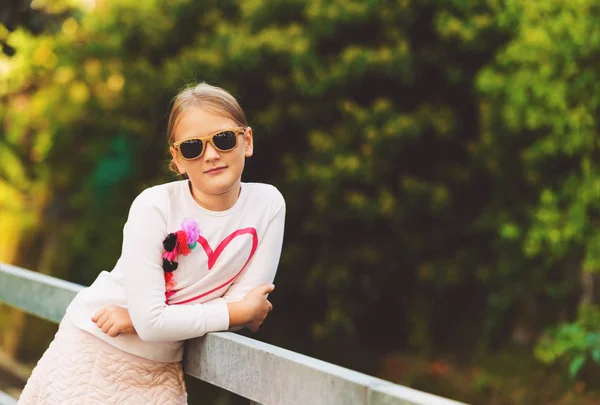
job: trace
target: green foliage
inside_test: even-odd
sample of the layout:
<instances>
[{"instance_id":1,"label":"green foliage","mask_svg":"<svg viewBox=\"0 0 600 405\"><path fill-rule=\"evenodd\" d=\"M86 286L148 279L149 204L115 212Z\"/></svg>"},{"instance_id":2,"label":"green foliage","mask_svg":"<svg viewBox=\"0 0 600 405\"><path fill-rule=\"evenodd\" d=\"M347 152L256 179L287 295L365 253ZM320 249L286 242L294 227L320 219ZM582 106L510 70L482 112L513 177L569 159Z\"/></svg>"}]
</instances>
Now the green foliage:
<instances>
[{"instance_id":1,"label":"green foliage","mask_svg":"<svg viewBox=\"0 0 600 405\"><path fill-rule=\"evenodd\" d=\"M469 354L509 343L514 331L529 327L531 336L575 311L581 274L597 272L600 259L600 177L597 128L600 77L594 64L600 45L599 7L591 1L420 1L295 0L153 1L116 0L99 2L94 10L74 9L59 25L36 36L24 28L6 34L7 43L19 51L12 58L0 57L0 208L11 208L11 223L26 217L25 239L54 240L62 249L50 267L67 271L71 280L89 284L101 269L110 269L119 255L121 229L133 197L145 187L168 180L165 132L169 101L183 84L201 80L227 88L240 100L255 132L256 154L248 163L244 180L274 183L281 189L289 205L286 238L274 301L293 317L273 318L278 330L299 339L347 340L391 350L406 348L423 353L450 351ZM567 325L553 329L538 351L568 357L575 373L588 356L596 356L592 346L580 346L595 331ZM58 12L44 2L46 11Z\"/></svg>"},{"instance_id":2,"label":"green foliage","mask_svg":"<svg viewBox=\"0 0 600 405\"><path fill-rule=\"evenodd\" d=\"M571 256L581 258L583 268L588 271L598 270L598 238L599 232L597 214L600 209L600 172L598 166L598 151L597 120L600 104L597 70L589 60L600 51L600 30L597 24L600 9L594 1L571 2L567 5L560 1L548 1L532 3L509 1L502 17L519 25L514 38L479 75L478 85L484 95L482 103L482 137L487 140L480 148L489 150L481 156L496 162L492 172L499 176L505 175L504 167L515 164L503 158L512 152L517 157L519 176L523 184L512 183L531 192L533 199L529 201L531 224L524 228L520 238L525 257L545 257L548 262L557 262ZM506 216L522 215L522 209L517 209ZM515 141L505 141L506 137Z\"/></svg>"},{"instance_id":3,"label":"green foliage","mask_svg":"<svg viewBox=\"0 0 600 405\"><path fill-rule=\"evenodd\" d=\"M7 43L9 33L14 31L18 28L25 29L36 36L45 31L53 30L55 26L64 20L72 11L68 0L52 0L51 5L42 0L35 1L37 7L33 7L33 0L5 0L0 6L0 45L4 54L8 56L13 56L17 50L12 46Z\"/></svg>"},{"instance_id":4,"label":"green foliage","mask_svg":"<svg viewBox=\"0 0 600 405\"><path fill-rule=\"evenodd\" d=\"M576 283L584 273L596 273L599 269L600 169L598 155L599 138L597 118L600 114L598 72L591 60L600 53L600 29L597 23L600 9L594 1L563 2L550 0L537 2L507 1L496 16L500 26L513 30L512 38L478 74L477 86L482 95L480 103L480 140L473 147L473 155L487 171L492 187L491 203L480 219L499 230L496 242L513 273L498 284L497 294L504 297L514 290L516 302L548 300L554 305L577 292ZM550 333L559 341L568 342L572 337L574 346L581 343L573 333L578 330L576 326L567 324ZM583 364L585 358L573 353L571 368L574 374ZM564 311L564 307L554 306L556 312ZM595 301L595 296L587 296L588 301Z\"/></svg>"},{"instance_id":5,"label":"green foliage","mask_svg":"<svg viewBox=\"0 0 600 405\"><path fill-rule=\"evenodd\" d=\"M570 377L575 378L587 361L592 360L595 364L600 364L600 310L596 307L587 307L583 306L580 310L578 318L575 322L563 324L549 330L545 335L538 343L535 350L536 357L546 364L551 364L558 361L565 361L569 364L568 371Z\"/></svg>"}]
</instances>

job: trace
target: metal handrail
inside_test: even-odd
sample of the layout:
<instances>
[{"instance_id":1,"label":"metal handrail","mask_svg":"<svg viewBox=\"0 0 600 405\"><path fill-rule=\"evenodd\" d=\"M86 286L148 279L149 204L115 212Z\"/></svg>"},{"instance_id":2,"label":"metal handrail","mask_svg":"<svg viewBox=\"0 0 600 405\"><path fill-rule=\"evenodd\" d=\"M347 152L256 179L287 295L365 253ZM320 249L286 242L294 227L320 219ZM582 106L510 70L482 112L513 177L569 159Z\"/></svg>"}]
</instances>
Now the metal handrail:
<instances>
[{"instance_id":1,"label":"metal handrail","mask_svg":"<svg viewBox=\"0 0 600 405\"><path fill-rule=\"evenodd\" d=\"M220 387L257 403L265 405L351 405L461 405L461 403L399 385L345 368L230 332L218 332L187 341L183 362L185 374ZM56 323L60 322L70 302L83 287L76 284L0 262L0 301L34 315Z\"/></svg>"}]
</instances>

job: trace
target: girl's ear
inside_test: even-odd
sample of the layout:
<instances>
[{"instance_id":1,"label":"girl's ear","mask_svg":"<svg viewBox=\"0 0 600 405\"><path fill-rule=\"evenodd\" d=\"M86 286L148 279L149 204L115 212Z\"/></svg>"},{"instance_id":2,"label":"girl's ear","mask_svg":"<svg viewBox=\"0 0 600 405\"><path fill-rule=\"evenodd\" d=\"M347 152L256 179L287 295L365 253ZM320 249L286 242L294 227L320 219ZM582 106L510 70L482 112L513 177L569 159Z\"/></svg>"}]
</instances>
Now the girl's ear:
<instances>
[{"instance_id":1,"label":"girl's ear","mask_svg":"<svg viewBox=\"0 0 600 405\"><path fill-rule=\"evenodd\" d=\"M170 147L169 150L171 154L176 166L178 170L181 175L185 175L187 173L186 172L185 168L182 163L182 159L180 159L180 155L174 147Z\"/></svg>"},{"instance_id":2,"label":"girl's ear","mask_svg":"<svg viewBox=\"0 0 600 405\"><path fill-rule=\"evenodd\" d=\"M247 128L243 136L244 136L245 144L245 149L244 151L245 157L251 157L253 154L253 134L252 129L251 127L247 127Z\"/></svg>"}]
</instances>

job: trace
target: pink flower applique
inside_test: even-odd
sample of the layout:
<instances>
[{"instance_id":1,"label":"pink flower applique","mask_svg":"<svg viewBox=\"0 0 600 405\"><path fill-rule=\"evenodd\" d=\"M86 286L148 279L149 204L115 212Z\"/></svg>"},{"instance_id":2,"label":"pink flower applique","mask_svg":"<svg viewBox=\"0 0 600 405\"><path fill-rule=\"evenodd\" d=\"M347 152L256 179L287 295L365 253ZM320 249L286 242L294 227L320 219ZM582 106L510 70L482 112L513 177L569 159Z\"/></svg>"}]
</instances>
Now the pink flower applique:
<instances>
[{"instance_id":1,"label":"pink flower applique","mask_svg":"<svg viewBox=\"0 0 600 405\"><path fill-rule=\"evenodd\" d=\"M175 282L173 278L173 273L178 267L177 257L180 255L187 256L197 245L198 238L200 235L199 226L195 221L185 218L181 224L182 229L173 233L169 233L163 241L163 246L166 251L162 254L164 275L166 290L166 302L175 292Z\"/></svg>"}]
</instances>

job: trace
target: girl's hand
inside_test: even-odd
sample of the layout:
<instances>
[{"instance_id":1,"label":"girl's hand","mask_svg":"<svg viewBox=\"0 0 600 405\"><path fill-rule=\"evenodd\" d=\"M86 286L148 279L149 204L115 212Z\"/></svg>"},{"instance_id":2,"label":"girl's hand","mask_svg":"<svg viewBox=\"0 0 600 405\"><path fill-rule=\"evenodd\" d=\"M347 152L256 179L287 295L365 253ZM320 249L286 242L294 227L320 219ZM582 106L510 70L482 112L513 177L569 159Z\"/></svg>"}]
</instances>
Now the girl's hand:
<instances>
[{"instance_id":1,"label":"girl's hand","mask_svg":"<svg viewBox=\"0 0 600 405\"><path fill-rule=\"evenodd\" d=\"M249 321L246 326L251 330L255 332L257 331L264 321L267 315L273 308L272 304L267 300L266 295L274 290L274 285L270 284L271 285L264 285L251 290L245 297L242 302L243 304L247 306L249 313Z\"/></svg>"},{"instance_id":2,"label":"girl's hand","mask_svg":"<svg viewBox=\"0 0 600 405\"><path fill-rule=\"evenodd\" d=\"M122 307L114 305L111 305L98 311L97 311L91 319L105 333L112 337L116 337L121 333L136 333L135 329L133 326L128 310Z\"/></svg>"}]
</instances>

